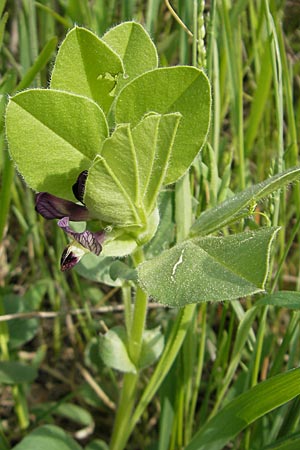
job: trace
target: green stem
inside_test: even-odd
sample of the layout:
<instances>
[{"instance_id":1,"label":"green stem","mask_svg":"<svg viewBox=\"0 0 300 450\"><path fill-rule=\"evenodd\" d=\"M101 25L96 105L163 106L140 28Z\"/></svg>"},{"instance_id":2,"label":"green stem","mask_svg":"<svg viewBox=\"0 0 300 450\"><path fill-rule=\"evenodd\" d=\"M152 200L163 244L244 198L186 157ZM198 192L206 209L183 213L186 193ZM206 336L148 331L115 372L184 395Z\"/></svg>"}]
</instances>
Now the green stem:
<instances>
[{"instance_id":1,"label":"green stem","mask_svg":"<svg viewBox=\"0 0 300 450\"><path fill-rule=\"evenodd\" d=\"M29 416L27 404L25 395L23 389L21 385L14 385L12 388L13 398L14 396L15 407L14 405L15 410L21 430L26 430L29 426L30 422L29 421Z\"/></svg>"},{"instance_id":2,"label":"green stem","mask_svg":"<svg viewBox=\"0 0 300 450\"><path fill-rule=\"evenodd\" d=\"M125 324L126 326L127 335L129 336L132 325L132 314L131 293L131 289L130 285L126 285L122 287L122 295L124 307Z\"/></svg>"},{"instance_id":3,"label":"green stem","mask_svg":"<svg viewBox=\"0 0 300 450\"><path fill-rule=\"evenodd\" d=\"M136 292L136 297L133 315L132 324L129 343L129 356L136 366L139 360L142 346L144 329L145 327L146 318L148 302L148 298L146 293L138 286Z\"/></svg>"},{"instance_id":4,"label":"green stem","mask_svg":"<svg viewBox=\"0 0 300 450\"><path fill-rule=\"evenodd\" d=\"M138 379L138 373L134 374L132 373L128 373L124 375L123 384L118 407L117 414L115 419L113 431L111 441L109 446L110 450L120 450L124 449L128 438L128 434L127 432L131 417L133 409L134 404L136 387Z\"/></svg>"},{"instance_id":5,"label":"green stem","mask_svg":"<svg viewBox=\"0 0 300 450\"><path fill-rule=\"evenodd\" d=\"M146 293L138 286L136 290L134 309L131 319L131 321L127 318L127 324L132 323L129 330L127 326L128 338L128 350L130 358L137 368L137 372L125 374L117 413L114 425L110 446L110 450L121 450L125 447L128 437L128 428L132 415L132 413L136 397L136 388L139 377L138 364L141 352L143 340L143 335L145 327L148 301ZM144 257L142 249L138 249L136 253L133 256L135 267L143 261ZM128 311L128 304L127 306L127 313Z\"/></svg>"}]
</instances>

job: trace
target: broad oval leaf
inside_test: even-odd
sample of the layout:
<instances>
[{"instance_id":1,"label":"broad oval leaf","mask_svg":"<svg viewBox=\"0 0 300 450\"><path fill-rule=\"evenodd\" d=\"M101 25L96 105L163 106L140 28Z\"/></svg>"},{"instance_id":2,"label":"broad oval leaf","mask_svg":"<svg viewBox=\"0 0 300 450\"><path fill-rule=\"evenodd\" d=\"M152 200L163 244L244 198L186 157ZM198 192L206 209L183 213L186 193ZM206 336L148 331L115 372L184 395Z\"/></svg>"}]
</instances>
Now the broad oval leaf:
<instances>
[{"instance_id":1,"label":"broad oval leaf","mask_svg":"<svg viewBox=\"0 0 300 450\"><path fill-rule=\"evenodd\" d=\"M117 327L111 328L107 333L99 335L99 341L100 355L103 361L107 366L120 371L125 372L136 373L137 371L136 367L131 360L128 353L127 348L127 339L126 332L124 328L120 326L115 326Z\"/></svg>"},{"instance_id":2,"label":"broad oval leaf","mask_svg":"<svg viewBox=\"0 0 300 450\"><path fill-rule=\"evenodd\" d=\"M53 414L67 419L85 427L92 426L94 422L91 413L86 409L78 405L66 402L59 404L50 402L48 405L50 410L51 406Z\"/></svg>"},{"instance_id":3,"label":"broad oval leaf","mask_svg":"<svg viewBox=\"0 0 300 450\"><path fill-rule=\"evenodd\" d=\"M0 383L11 385L15 384L26 383L31 383L37 376L37 371L34 367L26 365L17 361L0 361Z\"/></svg>"},{"instance_id":4,"label":"broad oval leaf","mask_svg":"<svg viewBox=\"0 0 300 450\"><path fill-rule=\"evenodd\" d=\"M137 280L137 274L136 269L130 267L126 264L120 260L118 259L113 262L110 267L110 275L113 280L118 280L116 279L127 281L131 280L132 281L136 282Z\"/></svg>"},{"instance_id":5,"label":"broad oval leaf","mask_svg":"<svg viewBox=\"0 0 300 450\"><path fill-rule=\"evenodd\" d=\"M85 96L94 100L107 113L114 98L113 91L117 82L117 75L123 72L123 67L122 62L117 54L104 42L93 33L85 28L74 27L67 35L61 45L57 55L51 78L51 88L64 90Z\"/></svg>"},{"instance_id":6,"label":"broad oval leaf","mask_svg":"<svg viewBox=\"0 0 300 450\"><path fill-rule=\"evenodd\" d=\"M114 258L101 256L103 255L98 256L92 253L88 253L74 268L81 276L89 280L94 281L98 283L103 283L109 286L121 286L122 284L119 279L113 280L110 276L110 268L111 264L115 261Z\"/></svg>"},{"instance_id":7,"label":"broad oval leaf","mask_svg":"<svg viewBox=\"0 0 300 450\"><path fill-rule=\"evenodd\" d=\"M266 278L268 272L270 247L278 228L262 228L254 232L245 232L224 237L211 237L199 238L183 242L164 252L159 256L143 263L138 268L138 274L140 283L147 293L160 303L167 305L181 307L187 304L208 301L220 301L233 299L263 291Z\"/></svg>"},{"instance_id":8,"label":"broad oval leaf","mask_svg":"<svg viewBox=\"0 0 300 450\"><path fill-rule=\"evenodd\" d=\"M298 368L273 377L257 385L248 391L242 394L230 402L198 431L187 446L185 450L220 450L224 448L229 441L245 428L259 418L276 408L287 402L300 394L300 369Z\"/></svg>"},{"instance_id":9,"label":"broad oval leaf","mask_svg":"<svg viewBox=\"0 0 300 450\"><path fill-rule=\"evenodd\" d=\"M29 186L38 191L46 191L58 196L68 199L73 200L72 187L80 172L89 168L95 156L100 150L102 142L108 135L108 127L104 114L97 104L87 98L62 91L35 89L25 91L11 98L7 107L6 128L10 153L16 164L18 170L22 175Z\"/></svg>"},{"instance_id":10,"label":"broad oval leaf","mask_svg":"<svg viewBox=\"0 0 300 450\"><path fill-rule=\"evenodd\" d=\"M82 450L82 447L77 444L72 438L65 433L65 431L58 427L53 425L43 425L27 435L20 443L13 447L13 450L39 450L43 449L52 450Z\"/></svg>"},{"instance_id":11,"label":"broad oval leaf","mask_svg":"<svg viewBox=\"0 0 300 450\"><path fill-rule=\"evenodd\" d=\"M29 313L39 309L47 288L46 280L40 280L39 282L32 285L28 290L24 296L20 296L13 294L4 295L3 302L4 310L5 314ZM9 335L9 349L16 349L33 338L38 330L40 321L36 318L16 318L18 319L9 320L7 324Z\"/></svg>"},{"instance_id":12,"label":"broad oval leaf","mask_svg":"<svg viewBox=\"0 0 300 450\"><path fill-rule=\"evenodd\" d=\"M183 66L155 69L136 78L122 89L116 101L116 123L131 123L133 127L139 123L146 113L153 112L164 114L179 112L182 116L182 120L178 128L164 184L172 183L182 176L187 170L205 142L209 127L211 98L209 81L203 71L193 67Z\"/></svg>"},{"instance_id":13,"label":"broad oval leaf","mask_svg":"<svg viewBox=\"0 0 300 450\"><path fill-rule=\"evenodd\" d=\"M157 67L158 63L158 57L156 48L146 30L138 23L131 21L120 24L110 29L102 38L120 57L123 63L125 72L123 78L119 78L116 90L117 92L126 84L139 75L144 73Z\"/></svg>"},{"instance_id":14,"label":"broad oval leaf","mask_svg":"<svg viewBox=\"0 0 300 450\"><path fill-rule=\"evenodd\" d=\"M157 361L161 354L164 348L164 337L160 330L160 327L149 330L145 330L143 334L143 340L141 352L138 366L141 369L145 368L151 365L156 361Z\"/></svg>"}]
</instances>

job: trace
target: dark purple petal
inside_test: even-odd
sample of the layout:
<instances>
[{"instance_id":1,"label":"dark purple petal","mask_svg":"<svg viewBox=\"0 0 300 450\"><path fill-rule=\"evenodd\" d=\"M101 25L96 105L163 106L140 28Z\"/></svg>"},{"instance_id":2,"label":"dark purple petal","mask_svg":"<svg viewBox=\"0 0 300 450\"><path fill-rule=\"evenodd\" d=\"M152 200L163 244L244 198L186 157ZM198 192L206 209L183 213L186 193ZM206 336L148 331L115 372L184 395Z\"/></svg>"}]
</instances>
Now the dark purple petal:
<instances>
[{"instance_id":1,"label":"dark purple petal","mask_svg":"<svg viewBox=\"0 0 300 450\"><path fill-rule=\"evenodd\" d=\"M73 193L76 199L83 203L83 200L85 188L86 179L87 181L88 171L86 170L82 172L81 172L77 179L76 183L72 186Z\"/></svg>"},{"instance_id":2,"label":"dark purple petal","mask_svg":"<svg viewBox=\"0 0 300 450\"><path fill-rule=\"evenodd\" d=\"M64 249L63 253L61 257L60 265L61 271L66 271L72 269L80 260L84 253L81 255L76 254L73 250L71 245Z\"/></svg>"},{"instance_id":3,"label":"dark purple petal","mask_svg":"<svg viewBox=\"0 0 300 450\"><path fill-rule=\"evenodd\" d=\"M36 204L35 208L37 212L47 219L53 219L57 218L60 219L67 216L73 221L85 221L89 219L89 212L85 206L78 205L73 202L60 198L46 192L41 192L36 195Z\"/></svg>"},{"instance_id":4,"label":"dark purple petal","mask_svg":"<svg viewBox=\"0 0 300 450\"><path fill-rule=\"evenodd\" d=\"M63 229L66 233L72 237L82 246L86 249L95 254L98 255L102 252L102 247L101 243L103 243L105 236L105 232L103 231L96 233L86 230L80 233L74 231L70 228L69 223L69 217L65 217L58 221L58 226Z\"/></svg>"}]
</instances>

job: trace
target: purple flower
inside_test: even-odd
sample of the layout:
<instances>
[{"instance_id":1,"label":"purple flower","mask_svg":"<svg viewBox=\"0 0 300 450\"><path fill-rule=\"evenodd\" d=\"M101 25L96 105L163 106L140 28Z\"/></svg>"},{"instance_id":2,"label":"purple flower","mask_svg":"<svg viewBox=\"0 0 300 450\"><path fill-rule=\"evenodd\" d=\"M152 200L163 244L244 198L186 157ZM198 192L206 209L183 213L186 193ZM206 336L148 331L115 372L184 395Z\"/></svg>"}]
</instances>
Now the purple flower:
<instances>
[{"instance_id":1,"label":"purple flower","mask_svg":"<svg viewBox=\"0 0 300 450\"><path fill-rule=\"evenodd\" d=\"M45 192L41 192L36 195L36 203L35 208L37 212L47 219L61 219L68 216L71 221L85 221L89 219L89 213L86 207L64 199L55 196L49 193Z\"/></svg>"},{"instance_id":2,"label":"purple flower","mask_svg":"<svg viewBox=\"0 0 300 450\"><path fill-rule=\"evenodd\" d=\"M36 211L42 215L45 219L59 219L58 226L64 230L74 240L64 249L61 259L61 270L64 271L68 270L78 263L84 254L91 252L98 255L102 252L102 244L105 238L105 231L100 231L95 233L87 230L80 232L75 232L69 225L69 221L86 221L91 218L88 209L83 205L79 205L73 202L55 196L46 192L37 193L36 200ZM83 202L84 189L88 173L87 171L83 171L79 176L72 188L75 196L82 204Z\"/></svg>"}]
</instances>

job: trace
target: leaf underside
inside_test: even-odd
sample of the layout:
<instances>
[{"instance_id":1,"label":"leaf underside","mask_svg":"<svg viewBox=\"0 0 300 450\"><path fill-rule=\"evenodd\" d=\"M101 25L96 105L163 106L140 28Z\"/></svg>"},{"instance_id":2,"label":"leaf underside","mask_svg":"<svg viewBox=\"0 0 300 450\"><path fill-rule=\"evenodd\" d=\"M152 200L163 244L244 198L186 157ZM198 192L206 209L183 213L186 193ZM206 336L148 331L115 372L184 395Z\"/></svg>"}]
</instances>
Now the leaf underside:
<instances>
[{"instance_id":1,"label":"leaf underside","mask_svg":"<svg viewBox=\"0 0 300 450\"><path fill-rule=\"evenodd\" d=\"M86 185L84 201L91 212L104 221L120 226L129 225L142 225L145 216L150 215L156 206L157 198L165 176L170 158L172 154L174 140L181 116L177 113L167 114L168 115L153 114L146 116L133 130L129 124L124 124L117 127L112 136L104 141L100 154L95 160L90 169Z\"/></svg>"},{"instance_id":2,"label":"leaf underside","mask_svg":"<svg viewBox=\"0 0 300 450\"><path fill-rule=\"evenodd\" d=\"M87 98L61 91L41 89L34 89L25 91L11 98L7 108L6 123L7 136L9 143L9 149L19 171L24 177L28 185L34 190L51 192L53 194L67 199L74 200L71 188L81 171L88 169L96 155L100 150L101 144L108 134L108 127L104 114L97 104Z\"/></svg>"}]
</instances>

